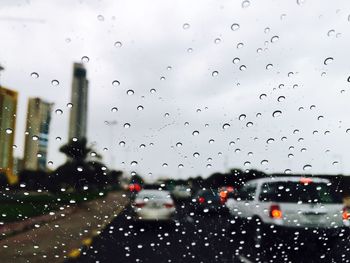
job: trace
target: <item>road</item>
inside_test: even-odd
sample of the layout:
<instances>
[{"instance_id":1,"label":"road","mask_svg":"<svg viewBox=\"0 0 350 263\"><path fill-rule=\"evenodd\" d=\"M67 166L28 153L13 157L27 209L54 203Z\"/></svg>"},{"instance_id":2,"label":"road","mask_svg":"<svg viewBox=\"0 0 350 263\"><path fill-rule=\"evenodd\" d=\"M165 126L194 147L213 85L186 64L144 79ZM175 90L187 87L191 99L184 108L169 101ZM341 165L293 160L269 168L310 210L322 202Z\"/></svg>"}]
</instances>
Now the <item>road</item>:
<instances>
[{"instance_id":1,"label":"road","mask_svg":"<svg viewBox=\"0 0 350 263\"><path fill-rule=\"evenodd\" d=\"M125 263L132 262L168 262L201 262L205 263L218 262L230 262L234 263L251 262L255 262L254 251L253 247L249 245L246 237L239 230L232 233L232 219L227 215L217 215L219 214L190 216L189 207L188 203L182 203L177 205L177 220L175 225L157 223L137 224L132 221L130 215L130 207L126 208L94 241L90 248L82 252L80 258L68 262L80 263L91 262L98 263L121 262ZM320 258L323 252L316 249L306 248L296 254L293 250L293 247L287 247L271 255L272 262L321 262ZM324 262L330 262L327 258L323 258Z\"/></svg>"}]
</instances>

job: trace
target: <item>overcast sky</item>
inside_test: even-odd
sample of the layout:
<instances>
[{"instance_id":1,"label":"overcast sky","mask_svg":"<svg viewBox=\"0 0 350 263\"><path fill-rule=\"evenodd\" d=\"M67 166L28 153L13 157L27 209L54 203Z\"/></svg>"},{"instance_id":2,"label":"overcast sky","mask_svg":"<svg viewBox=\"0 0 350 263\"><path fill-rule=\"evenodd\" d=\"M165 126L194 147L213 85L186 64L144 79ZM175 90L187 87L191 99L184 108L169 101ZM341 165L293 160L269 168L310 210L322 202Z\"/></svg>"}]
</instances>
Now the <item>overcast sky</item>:
<instances>
[{"instance_id":1,"label":"overcast sky","mask_svg":"<svg viewBox=\"0 0 350 263\"><path fill-rule=\"evenodd\" d=\"M19 98L15 156L23 155L26 110L28 98L37 96L55 104L54 109L63 109L63 115L53 114L50 130L49 157L56 167L66 160L57 150L67 140L70 96L73 62L80 62L85 55L90 59L85 62L89 84L88 138L98 152L103 154L105 163L128 172L135 171L152 180L161 177L183 178L199 175L207 176L212 173L235 167L244 169L253 168L267 172L350 173L350 131L346 132L350 127L350 68L349 57L350 35L350 1L323 0L209 1L200 0L160 1L26 1L2 0L0 4L0 62L6 69L1 76L2 85L19 91ZM108 126L104 121L117 121L116 125ZM111 85L114 80L120 81L119 87ZM32 72L39 73L39 78L30 77ZM51 84L52 80L59 80L57 87ZM277 116L272 116L276 110L282 113ZM130 123L130 128L124 128L124 123ZM128 95L128 90L132 90L134 95ZM118 108L117 112L110 111L114 107ZM239 118L243 113L247 118ZM144 110L137 109L140 104ZM230 127L222 128L227 123ZM138 165L131 165L134 160ZM196 137L194 131L200 132ZM183 146L177 147L179 141Z\"/></svg>"}]
</instances>

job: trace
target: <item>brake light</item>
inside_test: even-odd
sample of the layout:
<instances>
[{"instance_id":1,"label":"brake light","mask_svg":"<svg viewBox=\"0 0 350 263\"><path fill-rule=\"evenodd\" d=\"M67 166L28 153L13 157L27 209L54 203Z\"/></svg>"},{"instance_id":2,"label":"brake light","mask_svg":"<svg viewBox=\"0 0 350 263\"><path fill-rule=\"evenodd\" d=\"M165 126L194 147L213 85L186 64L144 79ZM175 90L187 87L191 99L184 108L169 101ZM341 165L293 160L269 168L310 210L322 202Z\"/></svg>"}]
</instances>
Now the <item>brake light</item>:
<instances>
[{"instance_id":1,"label":"brake light","mask_svg":"<svg viewBox=\"0 0 350 263\"><path fill-rule=\"evenodd\" d=\"M312 183L312 179L310 178L300 178L300 183L304 184L308 184Z\"/></svg>"},{"instance_id":2,"label":"brake light","mask_svg":"<svg viewBox=\"0 0 350 263\"><path fill-rule=\"evenodd\" d=\"M203 197L199 197L198 200L199 203L204 203L205 202L205 198Z\"/></svg>"},{"instance_id":3,"label":"brake light","mask_svg":"<svg viewBox=\"0 0 350 263\"><path fill-rule=\"evenodd\" d=\"M174 206L174 204L170 203L166 203L163 205L167 208L173 208Z\"/></svg>"},{"instance_id":4,"label":"brake light","mask_svg":"<svg viewBox=\"0 0 350 263\"><path fill-rule=\"evenodd\" d=\"M141 203L135 203L134 206L138 208L141 208L145 206L145 203L143 202L139 202Z\"/></svg>"},{"instance_id":5,"label":"brake light","mask_svg":"<svg viewBox=\"0 0 350 263\"><path fill-rule=\"evenodd\" d=\"M343 209L342 216L343 220L349 220L350 218L350 212L347 207L344 207Z\"/></svg>"},{"instance_id":6,"label":"brake light","mask_svg":"<svg viewBox=\"0 0 350 263\"><path fill-rule=\"evenodd\" d=\"M282 217L282 212L279 206L280 205L271 205L270 210L270 217L276 219L281 219Z\"/></svg>"}]
</instances>

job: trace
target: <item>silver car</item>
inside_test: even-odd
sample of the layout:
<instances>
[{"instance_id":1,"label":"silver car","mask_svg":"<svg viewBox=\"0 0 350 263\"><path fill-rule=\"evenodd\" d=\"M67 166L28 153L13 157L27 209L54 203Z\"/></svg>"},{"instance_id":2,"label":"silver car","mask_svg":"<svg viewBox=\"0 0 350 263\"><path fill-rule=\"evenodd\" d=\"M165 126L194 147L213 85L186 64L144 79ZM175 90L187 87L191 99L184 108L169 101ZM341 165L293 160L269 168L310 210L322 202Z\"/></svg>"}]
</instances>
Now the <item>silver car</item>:
<instances>
[{"instance_id":1,"label":"silver car","mask_svg":"<svg viewBox=\"0 0 350 263\"><path fill-rule=\"evenodd\" d=\"M162 190L141 190L137 195L132 205L134 213L134 220L151 221L171 221L174 219L174 215L176 210L173 199L171 197L170 192Z\"/></svg>"}]
</instances>

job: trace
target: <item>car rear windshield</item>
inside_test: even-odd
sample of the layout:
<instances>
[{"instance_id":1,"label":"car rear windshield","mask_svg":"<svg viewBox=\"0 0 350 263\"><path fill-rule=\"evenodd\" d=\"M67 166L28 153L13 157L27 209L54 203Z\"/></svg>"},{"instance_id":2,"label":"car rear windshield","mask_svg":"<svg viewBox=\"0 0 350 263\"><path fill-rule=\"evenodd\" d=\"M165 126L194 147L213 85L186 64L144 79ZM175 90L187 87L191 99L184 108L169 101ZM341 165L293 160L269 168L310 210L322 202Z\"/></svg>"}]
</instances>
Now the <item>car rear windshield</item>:
<instances>
[{"instance_id":1,"label":"car rear windshield","mask_svg":"<svg viewBox=\"0 0 350 263\"><path fill-rule=\"evenodd\" d=\"M275 202L292 203L296 203L300 202L305 203L342 203L341 197L338 193L331 189L331 187L325 183L313 183L305 184L297 182L274 182L270 183L263 183L259 199L261 201L267 202L271 201Z\"/></svg>"}]
</instances>

